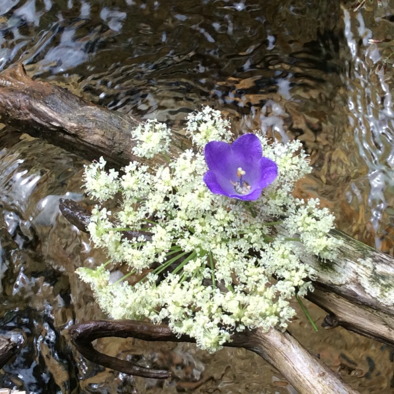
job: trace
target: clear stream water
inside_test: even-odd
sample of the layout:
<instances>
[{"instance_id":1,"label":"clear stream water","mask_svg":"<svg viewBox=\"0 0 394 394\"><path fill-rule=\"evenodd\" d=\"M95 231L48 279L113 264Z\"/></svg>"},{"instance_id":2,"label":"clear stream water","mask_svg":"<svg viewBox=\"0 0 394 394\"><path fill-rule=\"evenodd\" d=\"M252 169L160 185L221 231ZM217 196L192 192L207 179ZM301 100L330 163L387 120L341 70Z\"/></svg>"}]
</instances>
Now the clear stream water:
<instances>
[{"instance_id":1,"label":"clear stream water","mask_svg":"<svg viewBox=\"0 0 394 394\"><path fill-rule=\"evenodd\" d=\"M394 1L368 1L356 12L350 3L322 0L185 0L181 1L123 0L0 0L0 70L21 61L31 77L60 85L97 104L145 119L154 117L180 128L187 114L207 104L219 109L231 118L234 132L262 129L276 139L299 138L310 155L315 171L298 185L296 194L303 197L317 197L336 214L338 227L365 242L393 255L394 247L393 217L394 207L394 117L392 101L392 68L394 43L374 44L369 39L394 39ZM74 273L76 266L95 266L105 260L103 254L91 248L88 236L79 232L59 215L58 200L63 196L86 201L81 188L81 175L86 161L66 151L0 126L0 269L1 287L0 332L24 339L25 345L17 357L0 371L0 387L16 388L31 393L252 393L295 393L280 374L255 355L240 349L224 349L212 356L188 344L151 344L140 341L111 339L99 342L98 347L109 354L139 361L142 365L166 367L173 371L173 379L165 382L129 376L105 369L82 359L70 344L66 328L79 320L105 318L95 303L90 289L78 280ZM300 313L289 329L302 343L362 393L394 393L393 363L394 349L340 329L314 332ZM319 325L326 314L310 304L310 312Z\"/></svg>"}]
</instances>

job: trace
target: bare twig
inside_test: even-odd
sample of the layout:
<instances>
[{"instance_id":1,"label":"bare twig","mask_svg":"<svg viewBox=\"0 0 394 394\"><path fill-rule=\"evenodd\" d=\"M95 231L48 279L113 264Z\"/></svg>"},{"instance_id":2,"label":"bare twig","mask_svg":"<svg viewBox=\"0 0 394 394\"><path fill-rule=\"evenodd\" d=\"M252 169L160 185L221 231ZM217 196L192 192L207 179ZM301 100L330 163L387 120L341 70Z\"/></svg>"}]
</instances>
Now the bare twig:
<instances>
[{"instance_id":1,"label":"bare twig","mask_svg":"<svg viewBox=\"0 0 394 394\"><path fill-rule=\"evenodd\" d=\"M225 346L245 348L258 354L283 373L290 383L302 393L337 394L354 394L358 393L344 383L326 366L308 352L287 332L283 333L272 328L269 332L264 333L260 330L247 331L234 334L231 338L231 342L225 344ZM82 355L92 361L102 365L122 372L145 377L161 379L167 378L171 375L168 371L148 369L141 367L136 364L105 355L94 349L90 342L96 339L106 337L119 337L124 338L131 337L151 341L194 342L192 338L185 336L178 337L172 333L168 326L143 322L118 320L120 321L91 321L72 326L69 330L73 342Z\"/></svg>"},{"instance_id":2,"label":"bare twig","mask_svg":"<svg viewBox=\"0 0 394 394\"><path fill-rule=\"evenodd\" d=\"M18 352L19 348L19 344L16 342L7 337L1 336L0 337L0 369Z\"/></svg>"},{"instance_id":3,"label":"bare twig","mask_svg":"<svg viewBox=\"0 0 394 394\"><path fill-rule=\"evenodd\" d=\"M82 207L74 201L69 199L59 199L59 208L63 216L72 224L77 227L80 231L84 232L88 232L87 226L89 225L91 214L90 212ZM135 239L140 237L144 237L145 241L151 241L152 233L145 231L123 231L122 236L130 240Z\"/></svg>"}]
</instances>

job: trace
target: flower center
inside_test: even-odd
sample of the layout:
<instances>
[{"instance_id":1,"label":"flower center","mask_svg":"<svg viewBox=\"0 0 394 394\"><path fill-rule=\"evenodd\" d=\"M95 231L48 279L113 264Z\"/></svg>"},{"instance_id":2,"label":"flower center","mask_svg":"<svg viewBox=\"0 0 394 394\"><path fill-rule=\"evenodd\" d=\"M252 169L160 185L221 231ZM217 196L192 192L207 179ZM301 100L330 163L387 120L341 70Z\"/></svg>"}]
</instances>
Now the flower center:
<instances>
[{"instance_id":1,"label":"flower center","mask_svg":"<svg viewBox=\"0 0 394 394\"><path fill-rule=\"evenodd\" d=\"M239 181L235 182L230 181L231 183L234 187L235 191L239 194L245 195L250 193L251 188L250 184L246 182L243 178L243 177L246 173L240 166L237 170L237 176L239 179Z\"/></svg>"}]
</instances>

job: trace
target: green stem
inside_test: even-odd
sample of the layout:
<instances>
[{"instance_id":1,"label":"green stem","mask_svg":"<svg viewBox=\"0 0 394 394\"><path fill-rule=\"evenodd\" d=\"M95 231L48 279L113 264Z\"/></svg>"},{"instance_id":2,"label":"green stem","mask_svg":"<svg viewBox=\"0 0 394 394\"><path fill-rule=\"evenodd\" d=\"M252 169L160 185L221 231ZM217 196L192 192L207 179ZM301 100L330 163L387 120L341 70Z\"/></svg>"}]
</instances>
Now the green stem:
<instances>
[{"instance_id":1,"label":"green stem","mask_svg":"<svg viewBox=\"0 0 394 394\"><path fill-rule=\"evenodd\" d=\"M137 243L132 243L133 246L142 246L146 245L146 242L135 242Z\"/></svg>"},{"instance_id":2,"label":"green stem","mask_svg":"<svg viewBox=\"0 0 394 394\"><path fill-rule=\"evenodd\" d=\"M136 273L134 272L136 271L133 271L129 272L129 273L125 275L121 278L112 284L112 286L117 284L122 281L126 279L130 276Z\"/></svg>"},{"instance_id":3,"label":"green stem","mask_svg":"<svg viewBox=\"0 0 394 394\"><path fill-rule=\"evenodd\" d=\"M200 268L194 271L192 277L193 280L197 275L201 275L202 267L200 267Z\"/></svg>"},{"instance_id":4,"label":"green stem","mask_svg":"<svg viewBox=\"0 0 394 394\"><path fill-rule=\"evenodd\" d=\"M212 253L213 252L209 252L209 259L210 263L211 271L212 284L213 288L216 288L215 274L214 271L214 265Z\"/></svg>"},{"instance_id":5,"label":"green stem","mask_svg":"<svg viewBox=\"0 0 394 394\"><path fill-rule=\"evenodd\" d=\"M181 279L179 283L182 284L187 278L187 276L184 272L181 277Z\"/></svg>"},{"instance_id":6,"label":"green stem","mask_svg":"<svg viewBox=\"0 0 394 394\"><path fill-rule=\"evenodd\" d=\"M196 233L195 232L191 227L187 227L186 225L187 230L192 234Z\"/></svg>"},{"instance_id":7,"label":"green stem","mask_svg":"<svg viewBox=\"0 0 394 394\"><path fill-rule=\"evenodd\" d=\"M141 219L144 221L148 223L155 224L153 225L158 225L158 223L148 219Z\"/></svg>"},{"instance_id":8,"label":"green stem","mask_svg":"<svg viewBox=\"0 0 394 394\"><path fill-rule=\"evenodd\" d=\"M172 248L169 250L173 250L165 255L167 256L170 256L181 251L181 248L179 247L176 248L178 249L172 249Z\"/></svg>"},{"instance_id":9,"label":"green stem","mask_svg":"<svg viewBox=\"0 0 394 394\"><path fill-rule=\"evenodd\" d=\"M170 158L166 153L162 153L163 157L165 158L168 163L171 163L171 159Z\"/></svg>"},{"instance_id":10,"label":"green stem","mask_svg":"<svg viewBox=\"0 0 394 394\"><path fill-rule=\"evenodd\" d=\"M103 264L103 267L105 267L112 262L112 258L111 260L109 260Z\"/></svg>"},{"instance_id":11,"label":"green stem","mask_svg":"<svg viewBox=\"0 0 394 394\"><path fill-rule=\"evenodd\" d=\"M283 221L278 221L276 222L271 222L261 223L261 225L266 226L273 226L278 225L283 223Z\"/></svg>"},{"instance_id":12,"label":"green stem","mask_svg":"<svg viewBox=\"0 0 394 394\"><path fill-rule=\"evenodd\" d=\"M287 241L291 241L300 242L300 238L286 238L283 240Z\"/></svg>"},{"instance_id":13,"label":"green stem","mask_svg":"<svg viewBox=\"0 0 394 394\"><path fill-rule=\"evenodd\" d=\"M184 261L177 266L172 273L175 274L179 272L189 261L194 259L196 257L197 253L194 251L187 257L186 257Z\"/></svg>"},{"instance_id":14,"label":"green stem","mask_svg":"<svg viewBox=\"0 0 394 394\"><path fill-rule=\"evenodd\" d=\"M144 228L136 230L137 229L127 228L122 228L118 227L120 228L112 228L107 230L110 231L117 231L121 232L126 231L134 231L132 232L146 231L148 232L152 230L152 228L150 228L144 229Z\"/></svg>"},{"instance_id":15,"label":"green stem","mask_svg":"<svg viewBox=\"0 0 394 394\"><path fill-rule=\"evenodd\" d=\"M256 211L253 208L249 202L245 202L247 203L245 204L247 208L250 212L253 218L255 218L257 215Z\"/></svg>"},{"instance_id":16,"label":"green stem","mask_svg":"<svg viewBox=\"0 0 394 394\"><path fill-rule=\"evenodd\" d=\"M386 61L391 58L394 54L394 52L391 53L391 54L387 56L384 60Z\"/></svg>"},{"instance_id":17,"label":"green stem","mask_svg":"<svg viewBox=\"0 0 394 394\"><path fill-rule=\"evenodd\" d=\"M317 332L318 332L318 328L317 327L313 321L306 308L301 299L297 294L296 297L296 298L301 308L308 319L312 326L315 330Z\"/></svg>"},{"instance_id":18,"label":"green stem","mask_svg":"<svg viewBox=\"0 0 394 394\"><path fill-rule=\"evenodd\" d=\"M167 268L173 263L183 256L189 252L184 252L180 254L175 256L175 257L171 259L157 268L153 271L155 274L159 274L165 270Z\"/></svg>"}]
</instances>

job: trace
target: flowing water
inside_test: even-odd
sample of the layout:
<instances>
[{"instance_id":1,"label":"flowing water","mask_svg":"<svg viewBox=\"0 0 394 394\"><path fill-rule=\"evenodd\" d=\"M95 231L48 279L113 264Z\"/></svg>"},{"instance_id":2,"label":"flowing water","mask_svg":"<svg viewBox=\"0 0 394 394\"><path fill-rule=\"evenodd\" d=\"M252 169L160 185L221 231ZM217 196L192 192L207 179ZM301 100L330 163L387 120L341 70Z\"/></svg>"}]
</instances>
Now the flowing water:
<instances>
[{"instance_id":1,"label":"flowing water","mask_svg":"<svg viewBox=\"0 0 394 394\"><path fill-rule=\"evenodd\" d=\"M394 38L394 1L366 0L365 5L356 10L351 4L322 0L182 0L0 0L0 70L21 61L31 77L60 85L97 104L144 119L155 118L181 128L186 114L208 104L232 118L234 133L261 129L277 139L299 138L310 155L314 171L297 186L297 195L304 197L317 197L337 215L337 226L357 238L383 251L394 254L393 216L394 208L394 113L392 107L392 68L394 45L389 40ZM58 213L58 200L63 196L87 202L80 185L85 160L61 149L3 127L0 131L0 271L1 285L0 334L11 335L25 342L21 352L0 371L0 386L34 393L295 393L283 377L260 358L241 349L224 349L212 356L188 344L154 344L133 340L102 340L97 345L101 351L150 366L160 366L173 370L173 378L165 382L134 377L108 370L82 359L70 343L66 330L74 322L105 317L95 303L89 287L79 281L73 271L79 266L94 266L105 261L102 252L92 249L87 235L81 233ZM300 313L289 329L300 341L361 393L394 393L393 363L394 349L341 329L314 332ZM326 314L310 303L308 310L319 325ZM384 44L371 43L369 39L387 39Z\"/></svg>"}]
</instances>

